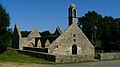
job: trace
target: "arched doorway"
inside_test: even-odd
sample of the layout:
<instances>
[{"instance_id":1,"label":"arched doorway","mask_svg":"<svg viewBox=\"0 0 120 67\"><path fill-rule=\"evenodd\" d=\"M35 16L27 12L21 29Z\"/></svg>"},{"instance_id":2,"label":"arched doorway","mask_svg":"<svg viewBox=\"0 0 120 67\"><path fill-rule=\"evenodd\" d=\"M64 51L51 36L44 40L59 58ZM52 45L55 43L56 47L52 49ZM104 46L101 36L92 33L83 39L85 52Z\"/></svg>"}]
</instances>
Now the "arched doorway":
<instances>
[{"instance_id":1,"label":"arched doorway","mask_svg":"<svg viewBox=\"0 0 120 67\"><path fill-rule=\"evenodd\" d=\"M77 54L77 46L74 44L72 47L72 54Z\"/></svg>"}]
</instances>

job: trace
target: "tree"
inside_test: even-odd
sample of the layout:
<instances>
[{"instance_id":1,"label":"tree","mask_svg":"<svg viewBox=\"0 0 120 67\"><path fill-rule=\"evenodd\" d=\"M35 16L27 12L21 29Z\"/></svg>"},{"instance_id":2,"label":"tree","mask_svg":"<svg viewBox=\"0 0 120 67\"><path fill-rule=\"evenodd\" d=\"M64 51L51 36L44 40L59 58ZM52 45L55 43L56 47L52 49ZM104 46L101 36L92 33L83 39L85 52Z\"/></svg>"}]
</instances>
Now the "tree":
<instances>
[{"instance_id":1,"label":"tree","mask_svg":"<svg viewBox=\"0 0 120 67\"><path fill-rule=\"evenodd\" d=\"M3 7L1 3L0 6L0 54L2 52L9 46L11 37L11 33L9 28L8 28L10 24L10 19L9 15Z\"/></svg>"},{"instance_id":2,"label":"tree","mask_svg":"<svg viewBox=\"0 0 120 67\"><path fill-rule=\"evenodd\" d=\"M110 46L113 46L111 48L112 50L116 50L120 51L120 18L115 18L112 23L111 25L110 32L110 44L109 42Z\"/></svg>"},{"instance_id":3,"label":"tree","mask_svg":"<svg viewBox=\"0 0 120 67\"><path fill-rule=\"evenodd\" d=\"M92 43L95 47L96 48L101 48L105 51L109 51L114 50L120 51L120 18L114 18L110 16L107 16L103 17L99 14L94 11L90 12L89 10L88 13L84 14L86 15L78 18L78 24L80 25L78 25L86 35L88 38Z\"/></svg>"},{"instance_id":4,"label":"tree","mask_svg":"<svg viewBox=\"0 0 120 67\"><path fill-rule=\"evenodd\" d=\"M28 35L29 35L31 31L21 31L22 37L28 37Z\"/></svg>"},{"instance_id":5,"label":"tree","mask_svg":"<svg viewBox=\"0 0 120 67\"><path fill-rule=\"evenodd\" d=\"M78 18L79 27L81 27L81 28L85 34L95 47L96 45L96 39L97 41L99 36L98 35L98 31L97 31L100 27L99 22L100 24L102 20L102 16L101 15L96 13L95 11L90 11L92 12L88 11L88 13L84 14L86 15Z\"/></svg>"},{"instance_id":6,"label":"tree","mask_svg":"<svg viewBox=\"0 0 120 67\"><path fill-rule=\"evenodd\" d=\"M112 50L110 49L114 46L110 45L111 43L111 38L113 35L111 33L111 29L114 18L110 16L106 16L102 19L101 26L101 30L98 31L101 31L101 38L100 38L102 42L102 47L107 51ZM112 35L112 36L111 37L111 35Z\"/></svg>"},{"instance_id":7,"label":"tree","mask_svg":"<svg viewBox=\"0 0 120 67\"><path fill-rule=\"evenodd\" d=\"M48 31L47 29L47 31L43 31L41 34L40 32L41 36L46 36L44 37L49 36L52 34Z\"/></svg>"}]
</instances>

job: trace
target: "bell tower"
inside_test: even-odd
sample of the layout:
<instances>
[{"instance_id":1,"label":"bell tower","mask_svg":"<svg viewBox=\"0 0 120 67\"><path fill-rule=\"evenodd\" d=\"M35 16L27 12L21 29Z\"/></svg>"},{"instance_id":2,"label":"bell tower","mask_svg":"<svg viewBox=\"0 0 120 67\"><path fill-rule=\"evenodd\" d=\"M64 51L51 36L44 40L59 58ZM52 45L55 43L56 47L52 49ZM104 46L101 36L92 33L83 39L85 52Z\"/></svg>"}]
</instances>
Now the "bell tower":
<instances>
[{"instance_id":1,"label":"bell tower","mask_svg":"<svg viewBox=\"0 0 120 67\"><path fill-rule=\"evenodd\" d=\"M68 23L69 27L71 24L76 24L77 18L77 9L75 5L76 4L71 4L68 10L68 19L69 25Z\"/></svg>"}]
</instances>

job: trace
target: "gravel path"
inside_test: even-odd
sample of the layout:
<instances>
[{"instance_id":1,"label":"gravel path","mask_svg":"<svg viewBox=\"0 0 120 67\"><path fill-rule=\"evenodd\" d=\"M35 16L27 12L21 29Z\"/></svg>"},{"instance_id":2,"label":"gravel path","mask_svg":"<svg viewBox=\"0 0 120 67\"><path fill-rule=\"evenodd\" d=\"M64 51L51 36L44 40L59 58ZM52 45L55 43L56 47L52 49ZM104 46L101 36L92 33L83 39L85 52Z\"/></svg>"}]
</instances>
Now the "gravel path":
<instances>
[{"instance_id":1,"label":"gravel path","mask_svg":"<svg viewBox=\"0 0 120 67\"><path fill-rule=\"evenodd\" d=\"M3 62L5 63L0 63L0 67L49 67L49 65L43 64L36 64L24 63L20 63L8 62Z\"/></svg>"},{"instance_id":2,"label":"gravel path","mask_svg":"<svg viewBox=\"0 0 120 67\"><path fill-rule=\"evenodd\" d=\"M94 62L83 63L69 64L58 64L54 65L42 64L32 64L28 63L30 64L24 63L20 63L8 62L0 63L0 67L120 67L120 60L114 60L110 61L106 61Z\"/></svg>"},{"instance_id":3,"label":"gravel path","mask_svg":"<svg viewBox=\"0 0 120 67\"><path fill-rule=\"evenodd\" d=\"M94 62L84 63L70 64L56 65L54 66L57 67L120 67L120 60L114 60L110 61L106 61Z\"/></svg>"}]
</instances>

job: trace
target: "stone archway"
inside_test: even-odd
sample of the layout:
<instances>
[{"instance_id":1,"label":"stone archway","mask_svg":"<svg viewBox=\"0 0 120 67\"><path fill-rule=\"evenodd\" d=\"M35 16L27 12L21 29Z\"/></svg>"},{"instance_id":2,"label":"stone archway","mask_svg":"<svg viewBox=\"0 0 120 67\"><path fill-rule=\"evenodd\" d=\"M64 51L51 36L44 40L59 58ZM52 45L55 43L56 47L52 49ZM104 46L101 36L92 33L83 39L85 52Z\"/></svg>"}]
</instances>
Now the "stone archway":
<instances>
[{"instance_id":1,"label":"stone archway","mask_svg":"<svg viewBox=\"0 0 120 67\"><path fill-rule=\"evenodd\" d=\"M42 48L41 42L40 38L37 43L37 47Z\"/></svg>"},{"instance_id":2,"label":"stone archway","mask_svg":"<svg viewBox=\"0 0 120 67\"><path fill-rule=\"evenodd\" d=\"M72 54L77 54L77 46L74 44L72 47Z\"/></svg>"}]
</instances>

